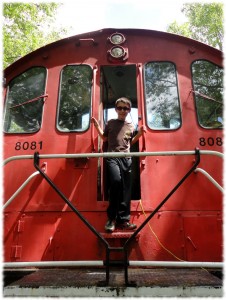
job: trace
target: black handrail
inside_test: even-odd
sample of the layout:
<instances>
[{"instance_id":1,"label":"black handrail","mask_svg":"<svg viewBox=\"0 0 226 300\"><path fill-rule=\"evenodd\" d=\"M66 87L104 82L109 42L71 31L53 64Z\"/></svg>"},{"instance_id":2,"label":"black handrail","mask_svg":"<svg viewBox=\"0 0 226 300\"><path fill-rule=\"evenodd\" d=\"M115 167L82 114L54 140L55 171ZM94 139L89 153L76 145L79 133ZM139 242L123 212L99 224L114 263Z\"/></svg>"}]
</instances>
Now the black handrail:
<instances>
[{"instance_id":1,"label":"black handrail","mask_svg":"<svg viewBox=\"0 0 226 300\"><path fill-rule=\"evenodd\" d=\"M196 159L194 164L190 170L186 174L171 191L164 199L154 210L149 216L126 241L123 247L118 248L110 247L109 243L106 240L80 213L74 206L43 171L39 166L39 153L35 151L34 158L34 166L40 173L43 177L57 193L68 205L76 214L85 224L101 241L105 245L106 253L106 286L109 282L109 278L110 256L110 251L124 251L124 259L123 264L124 268L125 282L126 286L134 286L134 283L129 283L128 278L128 268L129 264L128 257L128 247L130 243L134 240L137 235L142 229L158 211L173 194L189 176L196 168L200 161L200 154L199 149L195 150Z\"/></svg>"},{"instance_id":2,"label":"black handrail","mask_svg":"<svg viewBox=\"0 0 226 300\"><path fill-rule=\"evenodd\" d=\"M39 154L40 153L36 152L34 154L34 166L39 172L43 177L57 193L68 205L72 210L89 229L98 237L100 241L104 244L106 252L106 286L109 282L110 263L109 261L110 259L109 254L111 249L109 244L106 240L82 215L68 199L58 188L52 181L43 171L39 166Z\"/></svg>"},{"instance_id":3,"label":"black handrail","mask_svg":"<svg viewBox=\"0 0 226 300\"><path fill-rule=\"evenodd\" d=\"M127 257L126 253L128 253L128 247L131 242L143 228L158 211L166 202L174 193L182 184L190 175L196 168L200 162L200 153L199 149L196 148L195 151L196 159L194 164L192 167L186 174L178 183L170 192L164 199L153 211L148 217L136 230L127 240L124 245L125 256ZM130 285L128 281L128 267L126 263L125 264L125 279L126 285ZM126 258L127 260L129 259L127 258Z\"/></svg>"},{"instance_id":4,"label":"black handrail","mask_svg":"<svg viewBox=\"0 0 226 300\"><path fill-rule=\"evenodd\" d=\"M75 207L67 198L57 187L45 173L40 169L39 164L39 154L37 151L34 155L34 165L35 167L46 180L51 186L58 194L68 205L72 210L72 211L76 213L76 214L97 237L104 243L106 247L109 247L109 245L107 242L99 233L80 213Z\"/></svg>"}]
</instances>

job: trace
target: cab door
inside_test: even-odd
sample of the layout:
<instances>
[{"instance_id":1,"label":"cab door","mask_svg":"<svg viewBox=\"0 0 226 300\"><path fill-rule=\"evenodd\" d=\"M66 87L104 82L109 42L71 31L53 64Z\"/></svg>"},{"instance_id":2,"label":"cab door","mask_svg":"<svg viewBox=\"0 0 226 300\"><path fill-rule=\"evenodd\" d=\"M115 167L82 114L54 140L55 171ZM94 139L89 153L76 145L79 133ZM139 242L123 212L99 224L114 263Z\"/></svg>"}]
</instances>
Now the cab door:
<instances>
[{"instance_id":1,"label":"cab door","mask_svg":"<svg viewBox=\"0 0 226 300\"><path fill-rule=\"evenodd\" d=\"M138 107L137 90L137 66L134 64L130 65L104 66L101 66L100 70L101 92L101 108L100 117L99 121L103 129L109 119L117 118L117 115L115 111L115 102L118 98L122 97L126 97L131 100L132 104L132 108L130 113L127 118L127 120L132 122L136 131L138 128L138 117L140 108ZM132 174L132 200L140 199L140 178L139 157L133 157ZM107 189L107 180L105 174L105 170L104 159L103 162L99 164L99 171L98 173L100 177L98 181L100 184L98 188L99 193L99 200L108 200ZM139 142L132 146L131 152L139 152ZM105 148L103 144L103 148L98 150L106 151Z\"/></svg>"}]
</instances>

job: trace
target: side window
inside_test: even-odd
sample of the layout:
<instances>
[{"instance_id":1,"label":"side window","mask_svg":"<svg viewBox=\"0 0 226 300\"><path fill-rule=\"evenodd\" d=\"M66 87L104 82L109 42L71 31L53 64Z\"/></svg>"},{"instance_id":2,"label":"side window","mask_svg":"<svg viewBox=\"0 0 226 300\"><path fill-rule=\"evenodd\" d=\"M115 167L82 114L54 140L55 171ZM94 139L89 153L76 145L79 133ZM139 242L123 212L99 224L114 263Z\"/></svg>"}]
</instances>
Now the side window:
<instances>
[{"instance_id":1,"label":"side window","mask_svg":"<svg viewBox=\"0 0 226 300\"><path fill-rule=\"evenodd\" d=\"M179 128L181 124L181 118L179 102L178 90L176 72L174 64L169 62L150 62L145 65L145 79L144 83L145 87L145 99L146 105L147 123L150 128L156 130L171 130Z\"/></svg>"},{"instance_id":2,"label":"side window","mask_svg":"<svg viewBox=\"0 0 226 300\"><path fill-rule=\"evenodd\" d=\"M9 83L6 100L4 119L4 132L9 133L31 133L36 132L40 129L41 125L44 97L39 97L44 95L46 82L46 69L43 67L34 67L21 74L15 78Z\"/></svg>"},{"instance_id":3,"label":"side window","mask_svg":"<svg viewBox=\"0 0 226 300\"><path fill-rule=\"evenodd\" d=\"M194 91L196 106L198 121L201 126L205 128L218 128L223 127L223 69L212 63L204 60L201 60L193 62L192 67L192 75Z\"/></svg>"},{"instance_id":4,"label":"side window","mask_svg":"<svg viewBox=\"0 0 226 300\"><path fill-rule=\"evenodd\" d=\"M59 99L57 126L58 130L63 132L74 131L81 132L87 130L90 124L91 104L92 77L93 72L90 66L86 65L70 65L65 67L64 67L61 73L61 77Z\"/></svg>"}]
</instances>

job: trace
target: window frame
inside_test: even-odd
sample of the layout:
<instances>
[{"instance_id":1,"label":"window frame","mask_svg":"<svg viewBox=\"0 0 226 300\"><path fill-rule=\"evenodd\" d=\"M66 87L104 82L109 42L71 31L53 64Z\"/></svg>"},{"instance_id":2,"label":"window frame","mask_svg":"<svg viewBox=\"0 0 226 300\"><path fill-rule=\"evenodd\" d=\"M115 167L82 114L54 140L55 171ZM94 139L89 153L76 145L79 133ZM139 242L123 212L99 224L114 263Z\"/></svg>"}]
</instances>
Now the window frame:
<instances>
[{"instance_id":1,"label":"window frame","mask_svg":"<svg viewBox=\"0 0 226 300\"><path fill-rule=\"evenodd\" d=\"M57 100L56 122L56 129L63 134L74 133L82 133L80 134L87 132L90 128L91 124L92 106L93 91L94 73L94 67L88 64L84 64L80 63L82 64L68 64L63 66L60 72L59 80L59 84ZM89 98L90 104L90 116L88 121L88 125L86 129L82 130L77 130L79 129L73 130L62 130L62 129L59 125L59 119L61 104L61 93L62 87L61 82L62 84L62 78L63 70L67 67L74 67L72 66L77 67L82 66L86 66L90 68L92 76L90 83L90 100Z\"/></svg>"},{"instance_id":2,"label":"window frame","mask_svg":"<svg viewBox=\"0 0 226 300\"><path fill-rule=\"evenodd\" d=\"M223 67L222 67L211 61L207 59L197 59L193 61L192 62L190 66L191 76L192 88L194 101L196 117L198 125L202 128L208 130L213 130L224 129L224 121L223 116L224 118L224 114L223 112L222 117L223 125L220 127L207 127L201 124L200 120L200 116L198 112L197 98L196 93L194 82L193 78L193 64L196 62L206 62L215 66L223 70ZM223 79L223 84L224 82L224 78ZM221 87L224 88L224 85ZM222 104L223 105L224 105L223 101ZM224 96L223 99L224 101ZM224 77L224 73L223 76ZM207 99L206 101L208 101Z\"/></svg>"},{"instance_id":3,"label":"window frame","mask_svg":"<svg viewBox=\"0 0 226 300\"><path fill-rule=\"evenodd\" d=\"M8 82L7 87L4 104L3 124L3 133L6 134L12 135L13 134L25 134L25 135L29 134L33 134L37 133L41 130L43 121L44 109L44 97L40 97L41 98L36 100L39 101L43 101L42 110L41 112L40 125L38 129L33 131L26 131L22 132L18 131L13 132L9 132L5 130L5 119L7 111L7 106L9 91L9 87L13 80L14 80L19 77L23 74L35 68L41 68L45 71L44 85L43 93L40 96L42 96L46 94L47 84L48 74L48 70L45 66L39 65L35 66L33 66L29 68L26 69L15 76ZM31 99L27 100L28 101L39 97L39 96L38 96Z\"/></svg>"},{"instance_id":4,"label":"window frame","mask_svg":"<svg viewBox=\"0 0 226 300\"><path fill-rule=\"evenodd\" d=\"M174 62L166 60L162 61L149 61L144 64L143 70L144 84L143 82L144 92L144 104L145 114L147 126L150 130L157 131L170 131L170 132L178 130L182 127L182 122L183 122L182 118L181 103L179 88L178 79L178 74L177 70L176 65ZM155 128L151 127L148 121L147 101L146 86L146 75L145 77L146 66L152 63L167 63L171 64L174 68L175 72L176 87L178 104L178 114L180 123L178 127L174 128Z\"/></svg>"}]
</instances>

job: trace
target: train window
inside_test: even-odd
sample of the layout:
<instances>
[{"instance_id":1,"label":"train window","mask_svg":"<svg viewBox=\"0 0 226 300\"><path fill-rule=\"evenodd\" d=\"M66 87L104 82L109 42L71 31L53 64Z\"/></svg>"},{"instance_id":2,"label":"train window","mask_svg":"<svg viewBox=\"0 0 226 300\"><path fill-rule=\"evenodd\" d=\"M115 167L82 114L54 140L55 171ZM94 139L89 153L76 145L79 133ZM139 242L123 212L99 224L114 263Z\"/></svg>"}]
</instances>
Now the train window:
<instances>
[{"instance_id":1,"label":"train window","mask_svg":"<svg viewBox=\"0 0 226 300\"><path fill-rule=\"evenodd\" d=\"M44 98L42 97L45 91L46 75L46 69L43 67L35 67L26 71L15 78L10 82L8 88L5 108L4 123L4 131L7 133L31 133L36 132L40 129L43 109Z\"/></svg>"},{"instance_id":2,"label":"train window","mask_svg":"<svg viewBox=\"0 0 226 300\"><path fill-rule=\"evenodd\" d=\"M147 122L148 126L152 129L159 130L171 130L179 128L181 124L181 118L179 102L177 82L176 71L174 64L169 62L150 62L145 65L145 96L146 106Z\"/></svg>"},{"instance_id":3,"label":"train window","mask_svg":"<svg viewBox=\"0 0 226 300\"><path fill-rule=\"evenodd\" d=\"M223 69L212 63L204 60L201 60L193 62L192 67L192 75L193 83L196 106L198 121L201 126L205 128L219 128L223 126Z\"/></svg>"},{"instance_id":4,"label":"train window","mask_svg":"<svg viewBox=\"0 0 226 300\"><path fill-rule=\"evenodd\" d=\"M63 68L61 75L61 79L59 101L58 113L57 128L61 131L65 132L72 131L82 132L88 129L90 122L91 100L92 76L92 70L90 66L86 65L70 65Z\"/></svg>"}]
</instances>

